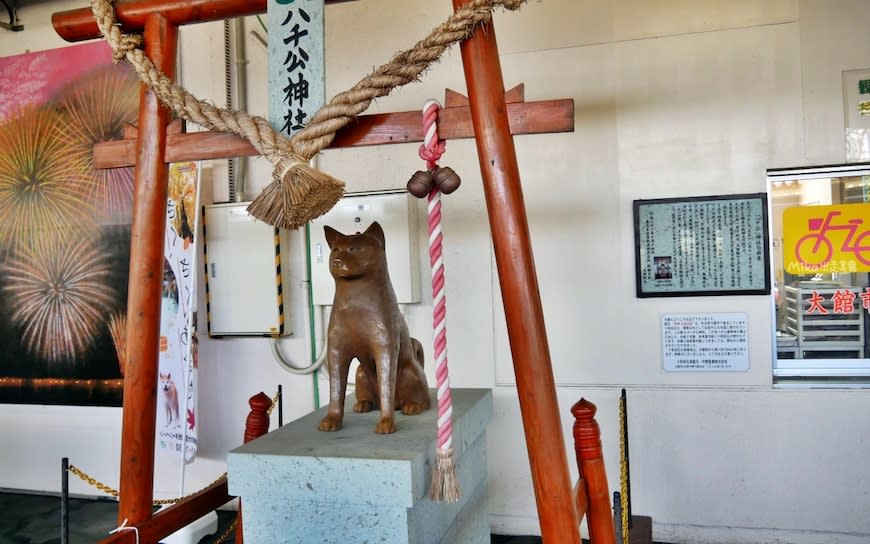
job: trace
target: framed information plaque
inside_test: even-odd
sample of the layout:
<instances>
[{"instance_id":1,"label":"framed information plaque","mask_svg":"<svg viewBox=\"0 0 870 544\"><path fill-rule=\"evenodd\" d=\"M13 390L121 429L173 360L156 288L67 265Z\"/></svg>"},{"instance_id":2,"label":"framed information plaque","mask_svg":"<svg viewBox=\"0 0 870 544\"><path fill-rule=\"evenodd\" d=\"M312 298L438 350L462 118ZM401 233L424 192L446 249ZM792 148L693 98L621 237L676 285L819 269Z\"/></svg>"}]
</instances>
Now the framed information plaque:
<instances>
[{"instance_id":1,"label":"framed information plaque","mask_svg":"<svg viewBox=\"0 0 870 544\"><path fill-rule=\"evenodd\" d=\"M638 297L703 296L745 294L770 294L770 285L767 194L763 193L699 197L638 200L633 201L636 268L636 288Z\"/></svg>"}]
</instances>

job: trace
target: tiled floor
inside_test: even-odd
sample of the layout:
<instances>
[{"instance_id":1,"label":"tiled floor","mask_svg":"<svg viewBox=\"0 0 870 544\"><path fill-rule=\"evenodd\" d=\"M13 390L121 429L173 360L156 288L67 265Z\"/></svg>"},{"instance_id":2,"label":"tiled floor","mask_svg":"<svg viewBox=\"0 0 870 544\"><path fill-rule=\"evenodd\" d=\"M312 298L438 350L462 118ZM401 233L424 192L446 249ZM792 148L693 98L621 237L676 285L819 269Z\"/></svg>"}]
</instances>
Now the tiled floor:
<instances>
[{"instance_id":1,"label":"tiled floor","mask_svg":"<svg viewBox=\"0 0 870 544\"><path fill-rule=\"evenodd\" d=\"M61 542L61 500L58 496L11 493L0 493L0 544L57 544ZM68 515L69 521L69 544L92 544L108 536L110 531L117 527L117 502L113 500L71 499L69 503ZM203 539L202 544L216 544L218 536L224 533L235 518L235 513L219 511L218 516L218 532L212 537ZM231 543L233 539L225 541Z\"/></svg>"},{"instance_id":2,"label":"tiled floor","mask_svg":"<svg viewBox=\"0 0 870 544\"><path fill-rule=\"evenodd\" d=\"M60 498L51 496L4 493L0 496L0 543L35 544L60 542L61 531ZM117 503L113 501L81 500L71 499L69 505L69 533L71 542L92 543L107 535L116 526Z\"/></svg>"},{"instance_id":3,"label":"tiled floor","mask_svg":"<svg viewBox=\"0 0 870 544\"><path fill-rule=\"evenodd\" d=\"M0 544L59 544L61 540L61 499L56 496L9 493L0 493ZM109 532L117 526L117 502L109 500L70 499L68 512L69 520L69 544L92 544L108 536ZM218 537L223 534L235 519L235 512L218 511L218 530L214 536L204 538L200 544L217 544ZM538 537L501 536L492 535L492 544L539 544L542 540ZM224 543L233 543L232 534Z\"/></svg>"}]
</instances>

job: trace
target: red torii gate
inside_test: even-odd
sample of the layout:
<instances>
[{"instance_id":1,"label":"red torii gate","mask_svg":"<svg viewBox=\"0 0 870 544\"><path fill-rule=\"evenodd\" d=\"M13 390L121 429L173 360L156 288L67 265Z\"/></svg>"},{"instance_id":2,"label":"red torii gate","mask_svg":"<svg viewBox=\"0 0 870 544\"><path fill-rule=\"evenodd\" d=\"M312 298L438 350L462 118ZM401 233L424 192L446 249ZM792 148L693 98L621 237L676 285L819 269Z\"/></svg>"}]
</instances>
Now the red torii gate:
<instances>
[{"instance_id":1,"label":"red torii gate","mask_svg":"<svg viewBox=\"0 0 870 544\"><path fill-rule=\"evenodd\" d=\"M493 25L491 21L477 29L460 47L469 98L468 110L475 135L520 402L542 535L545 542L580 544L579 524L570 480L559 411L510 120L526 118L529 127L516 133L573 130L573 101L554 101L529 118L517 109L535 104L506 104L503 80ZM119 521L138 528L141 542L154 542L229 500L225 482L213 484L189 499L152 517L154 448L161 284L163 265L164 211L167 192L167 163L180 158L206 159L253 154L236 137L225 135L178 135L174 146L169 147L167 131L172 113L142 84L134 160L135 172L127 320L128 360L125 373L120 486ZM118 0L114 5L116 17L127 32L143 32L143 50L158 70L173 78L179 25L264 13L266 0ZM378 142L366 136L373 129L403 134L391 142L422 140L420 112L409 119L392 119L391 115L365 116L368 120L341 130L332 145L367 145ZM55 13L51 19L58 34L68 42L92 39L101 36L89 8ZM130 164L129 148L126 159L111 151L96 166ZM134 535L124 531L103 542L135 542ZM443 137L451 137L443 119L438 128ZM469 0L452 0L455 10ZM468 118L457 114L457 125Z\"/></svg>"}]
</instances>

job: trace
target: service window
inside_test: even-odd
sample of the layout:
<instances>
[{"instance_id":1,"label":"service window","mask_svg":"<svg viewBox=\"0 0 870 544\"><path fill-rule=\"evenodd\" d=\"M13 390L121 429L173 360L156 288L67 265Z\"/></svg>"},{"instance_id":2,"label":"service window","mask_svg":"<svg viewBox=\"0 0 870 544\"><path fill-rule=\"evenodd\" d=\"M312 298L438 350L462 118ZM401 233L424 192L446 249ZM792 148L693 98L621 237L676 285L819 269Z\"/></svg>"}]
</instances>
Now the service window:
<instances>
[{"instance_id":1,"label":"service window","mask_svg":"<svg viewBox=\"0 0 870 544\"><path fill-rule=\"evenodd\" d=\"M774 285L772 294L775 311L775 341L774 384L778 387L870 387L870 254L870 163L850 165L768 171L771 239L772 243L771 262Z\"/></svg>"}]
</instances>

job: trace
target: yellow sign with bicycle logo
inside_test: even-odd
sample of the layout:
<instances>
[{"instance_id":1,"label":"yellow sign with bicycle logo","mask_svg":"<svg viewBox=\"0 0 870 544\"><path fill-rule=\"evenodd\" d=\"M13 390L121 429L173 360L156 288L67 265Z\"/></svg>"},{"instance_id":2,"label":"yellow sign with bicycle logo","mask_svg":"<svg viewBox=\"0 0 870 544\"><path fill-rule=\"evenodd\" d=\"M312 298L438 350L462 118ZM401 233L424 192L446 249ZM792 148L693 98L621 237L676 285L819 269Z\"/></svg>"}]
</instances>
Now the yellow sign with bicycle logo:
<instances>
[{"instance_id":1,"label":"yellow sign with bicycle logo","mask_svg":"<svg viewBox=\"0 0 870 544\"><path fill-rule=\"evenodd\" d=\"M797 275L843 273L870 271L870 203L826 206L808 206L787 208L783 214L783 229L784 233L783 254L784 268L790 274Z\"/></svg>"}]
</instances>

